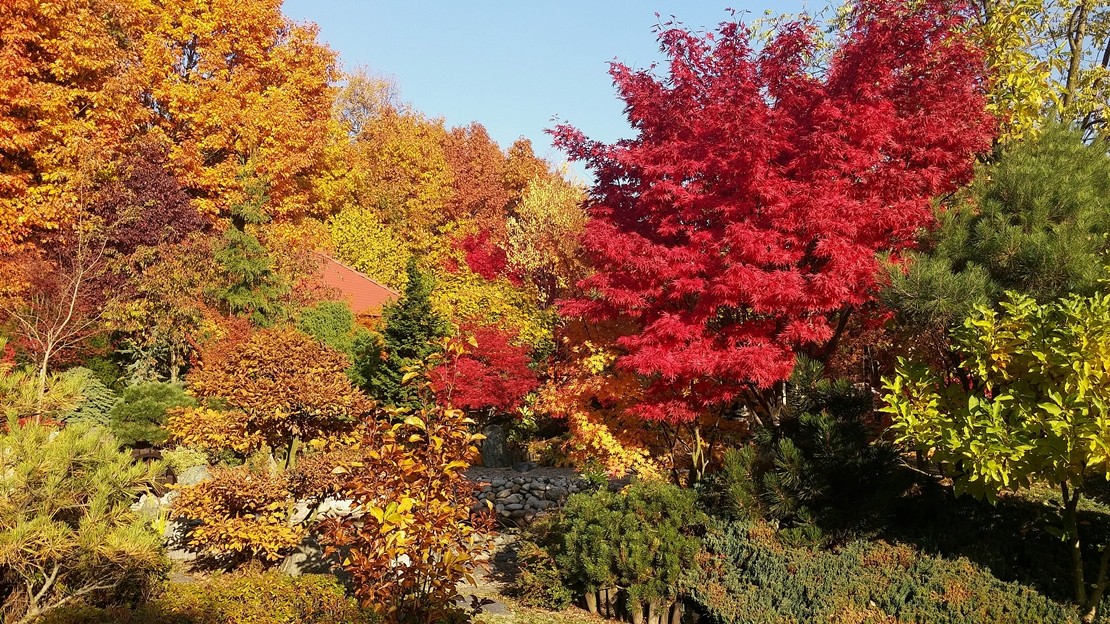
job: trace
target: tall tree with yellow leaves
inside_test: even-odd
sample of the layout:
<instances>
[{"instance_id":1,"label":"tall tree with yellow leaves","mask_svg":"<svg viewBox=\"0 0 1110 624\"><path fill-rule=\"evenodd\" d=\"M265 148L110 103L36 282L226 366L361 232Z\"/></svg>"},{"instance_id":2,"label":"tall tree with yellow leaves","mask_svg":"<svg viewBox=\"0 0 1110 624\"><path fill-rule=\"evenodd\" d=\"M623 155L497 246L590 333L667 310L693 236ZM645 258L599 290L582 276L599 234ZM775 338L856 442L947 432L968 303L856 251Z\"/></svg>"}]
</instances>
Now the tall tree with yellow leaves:
<instances>
[{"instance_id":1,"label":"tall tree with yellow leaves","mask_svg":"<svg viewBox=\"0 0 1110 624\"><path fill-rule=\"evenodd\" d=\"M274 218L295 217L311 212L308 180L321 165L333 95L330 82L336 77L333 52L316 41L316 26L296 24L281 16L280 0L217 0L201 3L185 0L168 0L160 4L152 29L143 36L143 100L151 111L150 130L171 142L170 160L196 196L199 209L212 214L224 214L244 197L244 171L266 182Z\"/></svg>"}]
</instances>

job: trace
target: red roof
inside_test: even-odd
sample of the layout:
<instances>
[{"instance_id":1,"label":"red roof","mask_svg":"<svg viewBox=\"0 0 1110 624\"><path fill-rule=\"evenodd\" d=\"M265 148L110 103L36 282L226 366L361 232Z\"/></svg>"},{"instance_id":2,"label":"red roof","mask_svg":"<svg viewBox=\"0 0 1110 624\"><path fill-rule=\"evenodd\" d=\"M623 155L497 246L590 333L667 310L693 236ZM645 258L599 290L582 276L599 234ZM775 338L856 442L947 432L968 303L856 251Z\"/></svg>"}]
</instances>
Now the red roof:
<instances>
[{"instance_id":1,"label":"red roof","mask_svg":"<svg viewBox=\"0 0 1110 624\"><path fill-rule=\"evenodd\" d=\"M382 306L399 298L400 294L359 272L322 253L316 253L320 262L322 280L326 286L337 289L349 304L356 315L367 315L376 316L380 315Z\"/></svg>"}]
</instances>

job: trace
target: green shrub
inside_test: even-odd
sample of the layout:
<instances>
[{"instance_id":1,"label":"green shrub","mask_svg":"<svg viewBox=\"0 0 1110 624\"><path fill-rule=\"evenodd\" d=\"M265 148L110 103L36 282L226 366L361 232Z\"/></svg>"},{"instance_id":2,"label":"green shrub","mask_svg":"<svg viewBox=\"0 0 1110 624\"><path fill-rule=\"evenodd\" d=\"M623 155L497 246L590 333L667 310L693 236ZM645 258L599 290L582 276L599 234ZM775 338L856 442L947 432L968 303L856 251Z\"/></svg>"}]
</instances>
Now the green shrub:
<instances>
[{"instance_id":1,"label":"green shrub","mask_svg":"<svg viewBox=\"0 0 1110 624\"><path fill-rule=\"evenodd\" d=\"M331 575L307 575L288 577L276 572L217 575L207 580L189 584L168 584L161 596L134 609L121 608L103 609L80 606L62 610L43 620L42 624L336 624L364 624L374 621L371 615L361 610L354 600L346 597L342 586Z\"/></svg>"},{"instance_id":2,"label":"green shrub","mask_svg":"<svg viewBox=\"0 0 1110 624\"><path fill-rule=\"evenodd\" d=\"M367 358L372 358L380 356L382 349L380 336L359 325L348 303L341 301L324 301L301 310L297 319L297 328L304 333L348 356L352 363L346 372L352 383L361 386L367 382L364 368L354 364Z\"/></svg>"},{"instance_id":3,"label":"green shrub","mask_svg":"<svg viewBox=\"0 0 1110 624\"><path fill-rule=\"evenodd\" d=\"M623 588L629 605L672 602L677 598L680 578L700 547L696 534L706 518L697 508L693 491L662 483L636 482L620 493L605 491L577 494L569 498L565 507L553 520L546 535L540 537L540 543L562 572L565 585L577 594L586 596L608 588Z\"/></svg>"},{"instance_id":4,"label":"green shrub","mask_svg":"<svg viewBox=\"0 0 1110 624\"><path fill-rule=\"evenodd\" d=\"M59 430L41 425L12 426L0 436L0 595L4 599L0 620L12 624L23 624L79 597L100 604L138 599L151 581L164 573L167 567L160 536L150 524L129 509L139 494L152 484L157 466L134 463L105 430L82 423Z\"/></svg>"},{"instance_id":5,"label":"green shrub","mask_svg":"<svg viewBox=\"0 0 1110 624\"><path fill-rule=\"evenodd\" d=\"M313 306L302 309L296 323L299 330L336 350L349 355L353 353L356 337L367 330L358 327L355 316L346 302L340 301L322 301Z\"/></svg>"},{"instance_id":6,"label":"green shrub","mask_svg":"<svg viewBox=\"0 0 1110 624\"><path fill-rule=\"evenodd\" d=\"M561 572L549 553L534 542L522 538L517 544L517 552L519 569L514 584L514 594L518 601L525 606L545 608L558 611L567 608L574 599L573 593L564 585Z\"/></svg>"},{"instance_id":7,"label":"green shrub","mask_svg":"<svg viewBox=\"0 0 1110 624\"><path fill-rule=\"evenodd\" d=\"M770 526L758 521L750 523L733 523L714 528L705 539L705 551L698 556L698 567L688 580L688 590L698 610L712 622L745 622L750 624L860 622L920 622L932 624L1060 624L1080 621L1072 611L1048 599L1027 586L1000 581L966 559L945 559L924 554L907 545L882 542L854 542L837 551L789 547L781 543Z\"/></svg>"},{"instance_id":8,"label":"green shrub","mask_svg":"<svg viewBox=\"0 0 1110 624\"><path fill-rule=\"evenodd\" d=\"M110 428L122 446L133 446L143 442L158 445L166 441L168 434L163 428L167 410L174 407L187 407L196 405L196 401L185 393L184 389L181 385L161 382L150 382L134 385L124 390L120 401L110 412Z\"/></svg>"},{"instance_id":9,"label":"green shrub","mask_svg":"<svg viewBox=\"0 0 1110 624\"><path fill-rule=\"evenodd\" d=\"M62 419L67 423L76 423L81 422L104 426L108 425L110 412L115 407L119 400L118 395L101 381L96 372L84 367L78 367L65 371L64 376L72 378L81 385L82 402Z\"/></svg>"},{"instance_id":10,"label":"green shrub","mask_svg":"<svg viewBox=\"0 0 1110 624\"><path fill-rule=\"evenodd\" d=\"M798 543L818 542L828 536L842 541L881 529L895 502L908 485L896 469L897 451L881 440L874 440L867 418L873 415L870 389L854 387L846 381L822 379L823 365L800 358L790 384L786 409L775 427L757 430L752 446L726 451L720 470L711 478L705 493L706 506L726 518L745 519L760 517L773 520L783 527L783 537Z\"/></svg>"},{"instance_id":11,"label":"green shrub","mask_svg":"<svg viewBox=\"0 0 1110 624\"><path fill-rule=\"evenodd\" d=\"M178 446L169 450L163 450L161 454L163 464L176 475L180 475L191 467L204 466L208 464L208 455L202 451L184 446Z\"/></svg>"}]
</instances>

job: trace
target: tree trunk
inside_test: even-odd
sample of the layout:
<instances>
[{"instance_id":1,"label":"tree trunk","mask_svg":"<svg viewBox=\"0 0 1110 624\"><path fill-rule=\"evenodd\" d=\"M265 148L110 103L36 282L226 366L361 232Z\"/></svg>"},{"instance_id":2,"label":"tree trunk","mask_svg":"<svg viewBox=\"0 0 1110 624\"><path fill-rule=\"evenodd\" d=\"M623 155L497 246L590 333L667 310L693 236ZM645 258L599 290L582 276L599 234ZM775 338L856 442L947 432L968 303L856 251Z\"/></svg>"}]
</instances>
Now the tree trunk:
<instances>
[{"instance_id":1,"label":"tree trunk","mask_svg":"<svg viewBox=\"0 0 1110 624\"><path fill-rule=\"evenodd\" d=\"M1100 554L1100 560L1096 578L1083 616L1083 623L1088 624L1093 623L1097 615L1097 611L1105 591L1107 584L1107 578L1108 566L1110 566L1110 546L1104 546Z\"/></svg>"},{"instance_id":2,"label":"tree trunk","mask_svg":"<svg viewBox=\"0 0 1110 624\"><path fill-rule=\"evenodd\" d=\"M36 424L40 423L43 416L44 399L45 397L49 361L52 354L50 348L47 348L44 353L38 374L36 393L36 397L35 420Z\"/></svg>"},{"instance_id":3,"label":"tree trunk","mask_svg":"<svg viewBox=\"0 0 1110 624\"><path fill-rule=\"evenodd\" d=\"M295 435L290 442L287 452L287 455L285 465L286 470L292 469L295 465L296 454L299 449L300 444L300 440L299 436Z\"/></svg>"},{"instance_id":4,"label":"tree trunk","mask_svg":"<svg viewBox=\"0 0 1110 624\"><path fill-rule=\"evenodd\" d=\"M683 605L681 599L671 604L669 618L667 624L681 624L683 613Z\"/></svg>"},{"instance_id":5,"label":"tree trunk","mask_svg":"<svg viewBox=\"0 0 1110 624\"><path fill-rule=\"evenodd\" d=\"M1083 608L1088 604L1083 562L1082 545L1077 524L1077 507L1080 496L1078 491L1070 492L1067 482L1062 482L1061 489L1064 507L1062 514L1064 536L1068 543L1072 561L1072 568L1073 582L1076 602Z\"/></svg>"},{"instance_id":6,"label":"tree trunk","mask_svg":"<svg viewBox=\"0 0 1110 624\"><path fill-rule=\"evenodd\" d=\"M1077 86L1083 53L1083 46L1086 35L1089 7L1089 0L1082 0L1076 9L1069 24L1068 40L1069 44L1069 65L1066 77L1065 90L1062 100L1062 108L1066 108L1076 97Z\"/></svg>"},{"instance_id":7,"label":"tree trunk","mask_svg":"<svg viewBox=\"0 0 1110 624\"><path fill-rule=\"evenodd\" d=\"M587 611L592 614L598 614L598 596L597 592L587 591L584 597Z\"/></svg>"}]
</instances>

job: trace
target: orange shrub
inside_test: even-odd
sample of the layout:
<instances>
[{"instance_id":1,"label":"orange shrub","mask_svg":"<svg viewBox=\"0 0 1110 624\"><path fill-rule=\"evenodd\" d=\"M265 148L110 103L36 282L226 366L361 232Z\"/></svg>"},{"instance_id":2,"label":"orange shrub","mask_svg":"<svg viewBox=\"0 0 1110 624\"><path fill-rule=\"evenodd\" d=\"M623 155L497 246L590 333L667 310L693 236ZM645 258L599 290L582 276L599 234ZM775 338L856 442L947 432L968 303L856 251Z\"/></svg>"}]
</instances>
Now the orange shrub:
<instances>
[{"instance_id":1,"label":"orange shrub","mask_svg":"<svg viewBox=\"0 0 1110 624\"><path fill-rule=\"evenodd\" d=\"M268 471L254 472L245 466L228 469L215 469L211 478L194 486L182 489L172 503L171 512L174 517L191 520L196 523L186 536L186 547L208 558L227 558L234 564L253 559L270 565L282 559L305 536L305 527L291 524L292 501L285 476Z\"/></svg>"}]
</instances>

